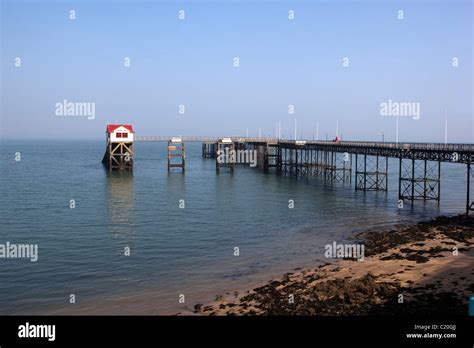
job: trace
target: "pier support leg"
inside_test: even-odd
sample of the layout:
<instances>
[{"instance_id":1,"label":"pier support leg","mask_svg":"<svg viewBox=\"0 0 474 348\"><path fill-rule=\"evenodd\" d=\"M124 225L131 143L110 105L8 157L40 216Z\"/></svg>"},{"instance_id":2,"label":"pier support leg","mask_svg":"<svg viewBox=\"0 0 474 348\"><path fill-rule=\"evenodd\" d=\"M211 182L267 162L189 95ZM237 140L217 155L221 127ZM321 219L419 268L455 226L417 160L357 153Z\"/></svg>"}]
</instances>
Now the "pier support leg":
<instances>
[{"instance_id":1,"label":"pier support leg","mask_svg":"<svg viewBox=\"0 0 474 348\"><path fill-rule=\"evenodd\" d=\"M335 177L336 181L345 183L347 182L351 183L352 163L352 155L348 153L336 153L335 173ZM341 164L342 162L342 166L341 166L337 164Z\"/></svg>"},{"instance_id":2,"label":"pier support leg","mask_svg":"<svg viewBox=\"0 0 474 348\"><path fill-rule=\"evenodd\" d=\"M336 173L335 156L335 152L331 151L324 151L323 154L324 152L322 167L324 175L324 181L327 183L332 183L335 179Z\"/></svg>"},{"instance_id":3,"label":"pier support leg","mask_svg":"<svg viewBox=\"0 0 474 348\"><path fill-rule=\"evenodd\" d=\"M168 174L170 174L172 168L180 168L183 174L185 174L185 146L184 142L173 142L171 139L168 143ZM176 162L175 158L179 159L179 162Z\"/></svg>"},{"instance_id":4,"label":"pier support leg","mask_svg":"<svg viewBox=\"0 0 474 348\"><path fill-rule=\"evenodd\" d=\"M277 160L276 158L277 163L276 172L277 170L277 175L282 175L282 150L281 145L277 145Z\"/></svg>"},{"instance_id":5,"label":"pier support leg","mask_svg":"<svg viewBox=\"0 0 474 348\"><path fill-rule=\"evenodd\" d=\"M203 143L202 146L202 157L205 158L215 158L217 150L216 147L216 143Z\"/></svg>"},{"instance_id":6,"label":"pier support leg","mask_svg":"<svg viewBox=\"0 0 474 348\"><path fill-rule=\"evenodd\" d=\"M232 142L226 142L220 141L215 144L216 154L215 156L216 160L216 174L220 173L221 168L228 168L230 173L234 173L235 162L235 158L232 158L232 152L235 157L235 144Z\"/></svg>"},{"instance_id":7,"label":"pier support leg","mask_svg":"<svg viewBox=\"0 0 474 348\"><path fill-rule=\"evenodd\" d=\"M471 201L470 196L470 191L471 171L471 164L469 161L467 164L467 186L466 205L466 215L469 215L470 211L474 211L474 201Z\"/></svg>"},{"instance_id":8,"label":"pier support leg","mask_svg":"<svg viewBox=\"0 0 474 348\"><path fill-rule=\"evenodd\" d=\"M116 143L108 142L106 149L102 162L107 168L110 171L124 171L133 170L133 163L134 151L133 142L127 142L129 143L121 142Z\"/></svg>"},{"instance_id":9,"label":"pier support leg","mask_svg":"<svg viewBox=\"0 0 474 348\"><path fill-rule=\"evenodd\" d=\"M295 168L294 166L295 172L295 176L298 177L299 173L299 161L298 150L299 149L295 148Z\"/></svg>"},{"instance_id":10,"label":"pier support leg","mask_svg":"<svg viewBox=\"0 0 474 348\"><path fill-rule=\"evenodd\" d=\"M369 156L366 154L363 155L363 163L358 162L358 154L355 154L356 162L355 174L356 190L369 191L387 191L388 175L388 158L379 156Z\"/></svg>"},{"instance_id":11,"label":"pier support leg","mask_svg":"<svg viewBox=\"0 0 474 348\"><path fill-rule=\"evenodd\" d=\"M439 161L435 161L408 159L400 158L399 175L399 199L406 199L411 201L418 200L435 200L439 202L440 192L440 176L441 174Z\"/></svg>"},{"instance_id":12,"label":"pier support leg","mask_svg":"<svg viewBox=\"0 0 474 348\"><path fill-rule=\"evenodd\" d=\"M264 145L264 172L266 173L270 172L270 168L275 168L276 173L279 174L280 169L281 171L280 164L280 160L281 162L280 155L280 147L281 146L272 144L273 145Z\"/></svg>"}]
</instances>

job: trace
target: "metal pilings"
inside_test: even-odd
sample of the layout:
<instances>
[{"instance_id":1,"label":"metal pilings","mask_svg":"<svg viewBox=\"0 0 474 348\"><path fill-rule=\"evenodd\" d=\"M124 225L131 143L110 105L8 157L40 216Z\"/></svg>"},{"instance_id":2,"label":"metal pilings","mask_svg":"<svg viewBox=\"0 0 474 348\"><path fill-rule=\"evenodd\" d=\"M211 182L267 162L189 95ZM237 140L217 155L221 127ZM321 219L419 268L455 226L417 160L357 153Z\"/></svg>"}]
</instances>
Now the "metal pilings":
<instances>
[{"instance_id":1,"label":"metal pilings","mask_svg":"<svg viewBox=\"0 0 474 348\"><path fill-rule=\"evenodd\" d=\"M216 143L213 143L205 142L203 143L202 144L202 158L215 158L216 156L217 149L216 148Z\"/></svg>"},{"instance_id":2,"label":"metal pilings","mask_svg":"<svg viewBox=\"0 0 474 348\"><path fill-rule=\"evenodd\" d=\"M352 155L348 153L341 153L330 150L322 150L316 147L294 146L288 146L274 145L275 151L270 155L266 155L269 159L273 156L273 166L277 168L277 173L281 175L287 175L297 177L301 177L318 176L324 179L326 183L339 182L352 182ZM271 167L270 161L268 166Z\"/></svg>"},{"instance_id":3,"label":"metal pilings","mask_svg":"<svg viewBox=\"0 0 474 348\"><path fill-rule=\"evenodd\" d=\"M466 215L469 215L470 211L474 211L474 201L471 201L470 196L470 190L471 184L470 186L471 176L471 164L469 161L467 164L467 186L466 205Z\"/></svg>"},{"instance_id":4,"label":"metal pilings","mask_svg":"<svg viewBox=\"0 0 474 348\"><path fill-rule=\"evenodd\" d=\"M352 180L352 155L348 153L342 153L334 152L334 180L337 182L341 182L345 183L347 182L350 184Z\"/></svg>"},{"instance_id":5,"label":"metal pilings","mask_svg":"<svg viewBox=\"0 0 474 348\"><path fill-rule=\"evenodd\" d=\"M416 200L437 200L439 205L440 195L440 187L441 165L440 161L416 160L413 158L403 158L399 157L399 199L405 199L413 201Z\"/></svg>"},{"instance_id":6,"label":"metal pilings","mask_svg":"<svg viewBox=\"0 0 474 348\"><path fill-rule=\"evenodd\" d=\"M264 145L264 159L263 168L265 173L269 172L270 168L276 168L277 173L278 175L281 160L280 157L280 147L277 145Z\"/></svg>"},{"instance_id":7,"label":"metal pilings","mask_svg":"<svg viewBox=\"0 0 474 348\"><path fill-rule=\"evenodd\" d=\"M281 141L271 143L258 141L248 143L241 139L247 146L259 147L259 167L268 172L274 167L276 175L288 175L296 178L301 177L318 176L328 183L339 182L352 182L352 169L354 168L355 189L366 191L388 191L388 158L399 159L399 170L398 195L401 200L432 200L440 202L440 192L441 162L454 162L468 164L467 171L468 178L466 200L466 214L474 210L474 202L470 193L472 176L471 165L474 160L471 154L471 149L465 144L447 144L446 148L460 149L460 153L440 150L436 144L377 144L357 142L350 142L333 143L329 142ZM207 151L203 150L203 158Z\"/></svg>"},{"instance_id":8,"label":"metal pilings","mask_svg":"<svg viewBox=\"0 0 474 348\"><path fill-rule=\"evenodd\" d=\"M388 187L388 158L379 156L369 156L366 154L360 155L355 153L355 189L365 191L387 191ZM359 156L363 157L360 160Z\"/></svg>"}]
</instances>

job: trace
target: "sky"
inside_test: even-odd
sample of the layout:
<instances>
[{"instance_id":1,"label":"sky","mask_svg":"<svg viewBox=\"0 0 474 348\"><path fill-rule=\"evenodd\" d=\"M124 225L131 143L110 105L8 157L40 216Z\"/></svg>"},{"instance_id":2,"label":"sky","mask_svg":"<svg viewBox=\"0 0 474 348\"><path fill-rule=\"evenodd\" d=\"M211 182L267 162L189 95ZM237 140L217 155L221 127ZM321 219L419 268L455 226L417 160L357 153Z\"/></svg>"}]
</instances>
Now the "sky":
<instances>
[{"instance_id":1,"label":"sky","mask_svg":"<svg viewBox=\"0 0 474 348\"><path fill-rule=\"evenodd\" d=\"M1 0L1 100L0 137L6 139L103 139L107 122L132 124L137 135L188 135L221 136L275 136L280 122L282 138L294 138L295 117L297 139L334 138L337 130L342 140L375 140L396 141L397 116L381 114L381 104L389 101L419 106L419 117L404 115L398 117L399 141L445 142L446 114L448 121L448 142L472 143L474 139L473 90L473 2L469 0L419 1L316 1L244 1L47 1ZM89 103L95 107L94 118L75 111L71 114L58 114L57 104L65 101L72 103ZM289 113L289 105L294 105L294 114ZM185 19L179 18L183 10Z\"/></svg>"}]
</instances>

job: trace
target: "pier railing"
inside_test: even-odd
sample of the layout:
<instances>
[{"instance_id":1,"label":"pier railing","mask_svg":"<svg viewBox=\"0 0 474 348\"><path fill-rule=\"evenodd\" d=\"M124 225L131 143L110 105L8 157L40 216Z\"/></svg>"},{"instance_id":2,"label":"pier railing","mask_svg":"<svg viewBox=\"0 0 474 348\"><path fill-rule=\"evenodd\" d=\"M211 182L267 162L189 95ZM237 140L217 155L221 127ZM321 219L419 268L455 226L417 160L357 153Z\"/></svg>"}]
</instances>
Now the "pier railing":
<instances>
[{"instance_id":1,"label":"pier railing","mask_svg":"<svg viewBox=\"0 0 474 348\"><path fill-rule=\"evenodd\" d=\"M456 143L451 143L447 144L441 143L418 143L414 142L408 143L384 142L349 141L341 141L337 142L329 141L307 141L306 144L311 145L335 145L353 147L366 147L377 148L396 149L419 150L447 151L448 152L474 152L474 144ZM280 141L280 143L296 143L293 141Z\"/></svg>"},{"instance_id":2,"label":"pier railing","mask_svg":"<svg viewBox=\"0 0 474 348\"><path fill-rule=\"evenodd\" d=\"M225 136L221 137L213 136L179 136L185 142L217 142L223 138L229 138L236 142L249 142L274 143L278 142L278 138L266 137L252 137L230 136ZM135 136L135 140L141 142L166 142L177 135L173 136Z\"/></svg>"},{"instance_id":3,"label":"pier railing","mask_svg":"<svg viewBox=\"0 0 474 348\"><path fill-rule=\"evenodd\" d=\"M355 141L338 141L340 142L317 140L304 140L300 141L300 145L303 142L308 145L333 145L353 147L365 147L376 148L395 149L418 150L448 151L451 152L474 152L474 144L448 143L431 143L411 142L407 143L385 142ZM253 137L231 136L230 137L234 142L263 143L270 143L295 144L295 140L279 139L275 137ZM185 142L216 142L224 137L210 136L181 136L180 138ZM135 136L135 141L146 142L166 142L175 136Z\"/></svg>"}]
</instances>

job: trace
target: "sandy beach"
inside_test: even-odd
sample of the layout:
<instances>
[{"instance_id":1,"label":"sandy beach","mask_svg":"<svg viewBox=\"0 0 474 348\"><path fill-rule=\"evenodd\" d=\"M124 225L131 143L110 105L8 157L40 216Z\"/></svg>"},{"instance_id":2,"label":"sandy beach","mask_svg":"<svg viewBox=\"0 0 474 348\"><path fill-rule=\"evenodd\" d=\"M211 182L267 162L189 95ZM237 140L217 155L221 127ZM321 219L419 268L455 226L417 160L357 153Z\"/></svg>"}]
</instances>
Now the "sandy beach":
<instances>
[{"instance_id":1,"label":"sandy beach","mask_svg":"<svg viewBox=\"0 0 474 348\"><path fill-rule=\"evenodd\" d=\"M362 315L413 315L443 314L462 315L467 314L469 296L474 295L474 217L458 216L442 217L399 228L383 231L373 231L360 233L354 236L354 242L365 245L365 256L363 261L352 259L341 259L330 262L313 269L295 269L256 288L216 296L216 301L205 304L196 304L194 312L199 315Z\"/></svg>"}]
</instances>

